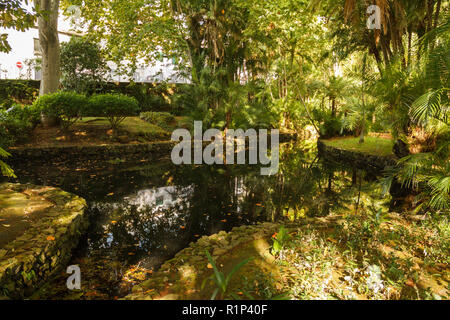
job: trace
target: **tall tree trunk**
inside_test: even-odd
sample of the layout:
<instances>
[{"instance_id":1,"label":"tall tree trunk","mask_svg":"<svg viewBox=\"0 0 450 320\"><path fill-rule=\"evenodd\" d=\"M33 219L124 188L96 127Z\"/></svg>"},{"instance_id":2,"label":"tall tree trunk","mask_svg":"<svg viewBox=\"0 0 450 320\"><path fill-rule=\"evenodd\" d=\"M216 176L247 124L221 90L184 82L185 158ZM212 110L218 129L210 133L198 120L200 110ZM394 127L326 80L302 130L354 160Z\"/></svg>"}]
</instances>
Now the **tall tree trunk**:
<instances>
[{"instance_id":1,"label":"tall tree trunk","mask_svg":"<svg viewBox=\"0 0 450 320\"><path fill-rule=\"evenodd\" d=\"M59 88L60 74L60 47L58 35L58 20L59 0L35 0L35 5L48 14L38 17L39 39L42 52L42 78L40 88L40 95L56 92Z\"/></svg>"},{"instance_id":2,"label":"tall tree trunk","mask_svg":"<svg viewBox=\"0 0 450 320\"><path fill-rule=\"evenodd\" d=\"M408 40L407 57L407 66L409 67L411 65L412 53L412 31L410 30L408 30Z\"/></svg>"},{"instance_id":3,"label":"tall tree trunk","mask_svg":"<svg viewBox=\"0 0 450 320\"><path fill-rule=\"evenodd\" d=\"M438 0L437 2L435 15L434 19L433 30L437 28L439 20L439 16L441 8L441 0ZM436 40L434 37L431 42L431 49L434 49Z\"/></svg>"},{"instance_id":4,"label":"tall tree trunk","mask_svg":"<svg viewBox=\"0 0 450 320\"><path fill-rule=\"evenodd\" d=\"M337 114L336 105L336 99L337 98L333 97L331 99L332 104L331 105L332 117L335 118L336 118Z\"/></svg>"},{"instance_id":5,"label":"tall tree trunk","mask_svg":"<svg viewBox=\"0 0 450 320\"><path fill-rule=\"evenodd\" d=\"M440 12L441 8L441 0L438 0L437 3L436 10L435 14L434 23L433 29L436 29L438 25Z\"/></svg>"},{"instance_id":6,"label":"tall tree trunk","mask_svg":"<svg viewBox=\"0 0 450 320\"><path fill-rule=\"evenodd\" d=\"M433 15L434 1L432 0L427 0L427 11L426 16L427 24L426 28L427 27L426 31L429 32L431 31L433 20Z\"/></svg>"}]
</instances>

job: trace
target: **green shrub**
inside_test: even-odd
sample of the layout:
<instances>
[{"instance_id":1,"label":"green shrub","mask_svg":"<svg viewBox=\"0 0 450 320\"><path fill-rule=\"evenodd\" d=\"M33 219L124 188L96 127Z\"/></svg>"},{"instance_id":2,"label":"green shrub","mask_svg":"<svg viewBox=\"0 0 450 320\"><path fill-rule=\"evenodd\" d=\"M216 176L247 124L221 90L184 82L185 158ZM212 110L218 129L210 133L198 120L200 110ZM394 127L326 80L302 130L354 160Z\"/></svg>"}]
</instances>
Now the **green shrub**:
<instances>
[{"instance_id":1,"label":"green shrub","mask_svg":"<svg viewBox=\"0 0 450 320\"><path fill-rule=\"evenodd\" d=\"M40 109L38 108L34 105L23 105L15 104L5 112L9 113L8 114L8 116L21 121L24 122L28 122L31 126L33 130L40 122Z\"/></svg>"},{"instance_id":2,"label":"green shrub","mask_svg":"<svg viewBox=\"0 0 450 320\"><path fill-rule=\"evenodd\" d=\"M107 117L113 129L116 129L125 118L129 116L134 116L138 113L139 109L138 103L135 98L120 94L103 94L99 95L95 95L90 98L90 110L88 114L89 116L100 117Z\"/></svg>"},{"instance_id":3,"label":"green shrub","mask_svg":"<svg viewBox=\"0 0 450 320\"><path fill-rule=\"evenodd\" d=\"M161 127L166 128L174 121L175 121L175 117L171 114L166 112L144 112L140 114L140 118L143 120L152 124L155 124Z\"/></svg>"},{"instance_id":4,"label":"green shrub","mask_svg":"<svg viewBox=\"0 0 450 320\"><path fill-rule=\"evenodd\" d=\"M89 100L83 95L72 92L59 92L42 96L34 103L34 109L41 111L45 115L51 117L56 117L60 119L62 128L66 130L77 121L80 117L84 115L89 106Z\"/></svg>"},{"instance_id":5,"label":"green shrub","mask_svg":"<svg viewBox=\"0 0 450 320\"><path fill-rule=\"evenodd\" d=\"M336 137L342 135L342 124L339 118L327 118L319 127L320 133L320 137L323 138L329 138Z\"/></svg>"},{"instance_id":6,"label":"green shrub","mask_svg":"<svg viewBox=\"0 0 450 320\"><path fill-rule=\"evenodd\" d=\"M7 110L0 110L0 147L8 147L13 145L17 142L20 142L26 140L39 122L39 116L40 112L33 106L25 106L16 104Z\"/></svg>"},{"instance_id":7,"label":"green shrub","mask_svg":"<svg viewBox=\"0 0 450 320\"><path fill-rule=\"evenodd\" d=\"M73 91L80 93L86 94L93 91L103 83L108 68L106 62L103 57L101 49L98 44L90 41L86 38L82 37L72 37L69 42L61 43L61 69L62 77L61 85L67 90Z\"/></svg>"},{"instance_id":8,"label":"green shrub","mask_svg":"<svg viewBox=\"0 0 450 320\"><path fill-rule=\"evenodd\" d=\"M17 119L10 115L6 112L0 112L0 147L9 147L13 145L17 142L23 141L31 134L33 127L30 122Z\"/></svg>"},{"instance_id":9,"label":"green shrub","mask_svg":"<svg viewBox=\"0 0 450 320\"><path fill-rule=\"evenodd\" d=\"M2 79L0 82L0 109L4 110L8 109L17 103L27 104L31 104L39 94L39 81L31 80L6 80Z\"/></svg>"}]
</instances>

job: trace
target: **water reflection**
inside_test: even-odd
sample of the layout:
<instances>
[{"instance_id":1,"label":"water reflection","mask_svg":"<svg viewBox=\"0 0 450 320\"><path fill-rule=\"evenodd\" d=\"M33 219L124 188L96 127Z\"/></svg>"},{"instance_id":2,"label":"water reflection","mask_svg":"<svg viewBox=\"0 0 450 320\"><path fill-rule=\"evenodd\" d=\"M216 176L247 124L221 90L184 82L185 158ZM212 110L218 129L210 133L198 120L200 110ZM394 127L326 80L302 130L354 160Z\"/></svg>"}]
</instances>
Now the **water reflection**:
<instances>
[{"instance_id":1,"label":"water reflection","mask_svg":"<svg viewBox=\"0 0 450 320\"><path fill-rule=\"evenodd\" d=\"M226 166L175 166L168 162L151 163L143 161L135 163L103 164L92 164L46 167L14 167L20 181L60 187L86 198L89 205L90 229L75 252L71 263L77 263L90 271L84 277L90 287L92 281L97 282L94 286L103 296L98 297L109 298L126 294L131 286L121 287L121 283L130 265L154 271L166 260L201 236L229 230L235 226L263 221L275 221L283 219L299 219L305 216L324 216L352 206L364 179L362 174L350 167L346 168L318 158L315 144L307 143L294 144L288 143L281 146L279 174L272 176L261 176L259 167L242 165ZM63 279L59 280L62 295L67 291L62 285ZM53 298L54 292L48 294L47 298Z\"/></svg>"}]
</instances>

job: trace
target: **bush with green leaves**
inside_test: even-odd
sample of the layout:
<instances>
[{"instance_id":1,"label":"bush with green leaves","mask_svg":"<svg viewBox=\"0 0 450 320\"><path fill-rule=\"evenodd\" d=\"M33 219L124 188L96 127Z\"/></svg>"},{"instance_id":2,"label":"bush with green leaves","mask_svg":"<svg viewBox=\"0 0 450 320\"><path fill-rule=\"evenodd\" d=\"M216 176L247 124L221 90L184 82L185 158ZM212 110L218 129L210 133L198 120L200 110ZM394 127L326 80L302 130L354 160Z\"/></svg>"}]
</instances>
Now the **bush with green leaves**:
<instances>
[{"instance_id":1,"label":"bush with green leaves","mask_svg":"<svg viewBox=\"0 0 450 320\"><path fill-rule=\"evenodd\" d=\"M102 94L98 95L95 95L90 98L90 111L86 114L90 116L101 117L106 117L110 123L113 129L117 129L120 124L126 117L138 115L137 114L139 111L139 107L138 103L136 99L122 94Z\"/></svg>"},{"instance_id":2,"label":"bush with green leaves","mask_svg":"<svg viewBox=\"0 0 450 320\"><path fill-rule=\"evenodd\" d=\"M106 62L104 59L99 45L83 37L72 37L69 42L61 44L61 67L62 79L61 83L64 89L80 93L87 94L96 90L104 80L108 69Z\"/></svg>"},{"instance_id":3,"label":"bush with green leaves","mask_svg":"<svg viewBox=\"0 0 450 320\"><path fill-rule=\"evenodd\" d=\"M342 132L342 125L341 121L337 118L327 118L323 123L319 125L320 135L321 138L326 138L324 139L340 136Z\"/></svg>"},{"instance_id":4,"label":"bush with green leaves","mask_svg":"<svg viewBox=\"0 0 450 320\"><path fill-rule=\"evenodd\" d=\"M5 148L13 145L17 142L23 141L28 137L39 122L39 111L35 107L31 106L15 105L7 110L0 110L0 146Z\"/></svg>"},{"instance_id":5,"label":"bush with green leaves","mask_svg":"<svg viewBox=\"0 0 450 320\"><path fill-rule=\"evenodd\" d=\"M9 117L25 122L29 123L33 130L40 122L40 110L34 105L24 105L16 104L9 108L6 112L8 113Z\"/></svg>"},{"instance_id":6,"label":"bush with green leaves","mask_svg":"<svg viewBox=\"0 0 450 320\"><path fill-rule=\"evenodd\" d=\"M17 103L30 104L35 100L35 98L39 93L39 81L31 80L12 79L10 80L0 79L0 109L6 110L13 106Z\"/></svg>"},{"instance_id":7,"label":"bush with green leaves","mask_svg":"<svg viewBox=\"0 0 450 320\"><path fill-rule=\"evenodd\" d=\"M170 125L175 119L175 117L171 114L167 112L144 112L140 114L140 118L143 120L152 124L155 124L159 126L164 128Z\"/></svg>"},{"instance_id":8,"label":"bush with green leaves","mask_svg":"<svg viewBox=\"0 0 450 320\"><path fill-rule=\"evenodd\" d=\"M68 130L81 116L83 116L88 108L89 100L83 95L72 92L58 92L42 96L34 102L34 107L42 112L46 116L59 118L61 121L61 125L64 130Z\"/></svg>"}]
</instances>

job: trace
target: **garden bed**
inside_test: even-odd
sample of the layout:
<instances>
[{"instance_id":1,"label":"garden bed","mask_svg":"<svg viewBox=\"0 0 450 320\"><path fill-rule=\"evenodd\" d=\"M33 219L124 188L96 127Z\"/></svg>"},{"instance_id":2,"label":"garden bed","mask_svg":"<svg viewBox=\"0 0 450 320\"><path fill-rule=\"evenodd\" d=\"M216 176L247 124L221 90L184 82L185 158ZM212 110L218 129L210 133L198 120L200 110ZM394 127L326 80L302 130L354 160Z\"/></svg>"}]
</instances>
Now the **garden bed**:
<instances>
[{"instance_id":1,"label":"garden bed","mask_svg":"<svg viewBox=\"0 0 450 320\"><path fill-rule=\"evenodd\" d=\"M318 146L319 154L326 159L338 162L343 165L345 165L368 171L377 175L382 173L385 168L395 166L396 164L396 158L392 151L393 143L389 140L378 138L372 138L370 139L383 140L385 141L379 146L373 141L369 144L360 147L354 138L340 138L342 139L328 140L318 140Z\"/></svg>"},{"instance_id":2,"label":"garden bed","mask_svg":"<svg viewBox=\"0 0 450 320\"><path fill-rule=\"evenodd\" d=\"M446 225L446 220L431 220L406 217L393 213L383 217L383 222L379 223L369 214L365 213L361 215L331 216L324 218L307 218L295 223L285 224L288 235L280 252L274 256L271 252L272 240L281 224L266 223L235 228L229 233L224 232L200 239L168 261L149 279L134 287L132 293L124 298L130 300L145 300L152 299L173 300L210 299L216 286L207 280L203 288L203 282L213 274L212 265L208 262L205 251L210 252L217 267L226 277L235 266L248 257L254 258L239 270L228 284L224 299L386 299L449 299L450 271L446 251L448 236L439 226Z\"/></svg>"},{"instance_id":3,"label":"garden bed","mask_svg":"<svg viewBox=\"0 0 450 320\"><path fill-rule=\"evenodd\" d=\"M122 123L116 132L110 129L110 125L106 118L98 117L85 117L77 122L66 132L57 127L53 127L47 128L39 126L35 129L29 139L15 145L15 147L24 148L37 146L44 147L83 146L89 146L105 144L106 145L116 145L133 143L135 144L156 141L165 141L170 140L171 132L156 125L144 121L137 117L127 117Z\"/></svg>"},{"instance_id":4,"label":"garden bed","mask_svg":"<svg viewBox=\"0 0 450 320\"><path fill-rule=\"evenodd\" d=\"M6 183L0 185L0 297L22 298L32 293L38 285L42 283L50 276L63 268L70 258L71 251L77 244L80 236L87 227L88 221L84 213L86 206L84 199L52 187L43 187L32 185Z\"/></svg>"}]
</instances>

